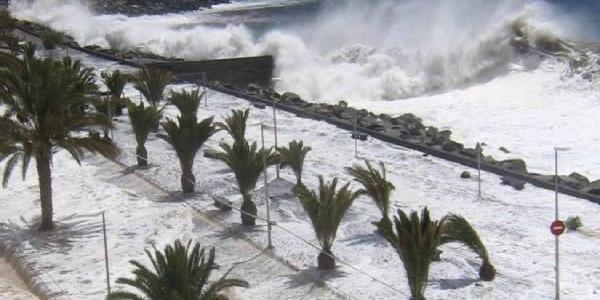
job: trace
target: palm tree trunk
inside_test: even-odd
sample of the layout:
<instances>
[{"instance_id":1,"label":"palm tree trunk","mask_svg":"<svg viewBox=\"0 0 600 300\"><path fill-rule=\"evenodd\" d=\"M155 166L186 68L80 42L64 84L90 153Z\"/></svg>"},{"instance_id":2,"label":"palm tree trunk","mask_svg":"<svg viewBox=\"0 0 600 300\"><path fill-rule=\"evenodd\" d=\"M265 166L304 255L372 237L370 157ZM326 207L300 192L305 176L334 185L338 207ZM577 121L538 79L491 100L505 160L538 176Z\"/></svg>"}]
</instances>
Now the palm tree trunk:
<instances>
[{"instance_id":1,"label":"palm tree trunk","mask_svg":"<svg viewBox=\"0 0 600 300\"><path fill-rule=\"evenodd\" d=\"M51 154L49 150L41 150L35 155L37 169L40 193L41 213L41 222L39 230L42 231L48 231L54 229L53 216L52 189L50 160L51 162Z\"/></svg>"},{"instance_id":2,"label":"palm tree trunk","mask_svg":"<svg viewBox=\"0 0 600 300\"><path fill-rule=\"evenodd\" d=\"M123 107L120 100L120 97L114 97L113 101L114 105L114 109L116 117L117 116L121 116L123 112Z\"/></svg>"},{"instance_id":3,"label":"palm tree trunk","mask_svg":"<svg viewBox=\"0 0 600 300\"><path fill-rule=\"evenodd\" d=\"M181 164L182 169L181 182L182 187L182 191L185 193L191 193L194 191L195 183L195 178L192 171L192 166L191 164L187 165Z\"/></svg>"},{"instance_id":4,"label":"palm tree trunk","mask_svg":"<svg viewBox=\"0 0 600 300\"><path fill-rule=\"evenodd\" d=\"M148 164L147 151L145 147L143 146L139 146L137 147L136 148L136 154L137 162L138 166L143 167L147 166Z\"/></svg>"},{"instance_id":5,"label":"palm tree trunk","mask_svg":"<svg viewBox=\"0 0 600 300\"><path fill-rule=\"evenodd\" d=\"M242 224L248 226L253 226L256 224L256 220L254 216L257 214L257 210L256 206L253 202L249 193L245 192L242 193L243 199L241 210L242 211L241 216Z\"/></svg>"},{"instance_id":6,"label":"palm tree trunk","mask_svg":"<svg viewBox=\"0 0 600 300\"><path fill-rule=\"evenodd\" d=\"M324 270L330 270L335 268L335 259L331 250L330 249L326 249L324 248L320 253L318 257L318 268Z\"/></svg>"}]
</instances>

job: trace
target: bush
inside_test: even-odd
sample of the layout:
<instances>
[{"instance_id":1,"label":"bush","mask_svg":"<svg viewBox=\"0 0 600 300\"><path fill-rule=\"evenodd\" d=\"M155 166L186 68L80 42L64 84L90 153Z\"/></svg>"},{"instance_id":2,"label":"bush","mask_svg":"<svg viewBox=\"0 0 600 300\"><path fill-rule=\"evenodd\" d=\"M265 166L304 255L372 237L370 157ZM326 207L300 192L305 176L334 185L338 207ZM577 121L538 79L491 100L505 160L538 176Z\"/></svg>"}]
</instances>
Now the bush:
<instances>
[{"instance_id":1,"label":"bush","mask_svg":"<svg viewBox=\"0 0 600 300\"><path fill-rule=\"evenodd\" d=\"M576 231L583 226L581 219L579 216L572 216L568 218L566 222L566 225L569 231Z\"/></svg>"},{"instance_id":2,"label":"bush","mask_svg":"<svg viewBox=\"0 0 600 300\"><path fill-rule=\"evenodd\" d=\"M40 35L44 48L47 50L55 49L57 45L61 44L63 40L63 38L61 34L57 32L48 29L48 30L43 31Z\"/></svg>"}]
</instances>

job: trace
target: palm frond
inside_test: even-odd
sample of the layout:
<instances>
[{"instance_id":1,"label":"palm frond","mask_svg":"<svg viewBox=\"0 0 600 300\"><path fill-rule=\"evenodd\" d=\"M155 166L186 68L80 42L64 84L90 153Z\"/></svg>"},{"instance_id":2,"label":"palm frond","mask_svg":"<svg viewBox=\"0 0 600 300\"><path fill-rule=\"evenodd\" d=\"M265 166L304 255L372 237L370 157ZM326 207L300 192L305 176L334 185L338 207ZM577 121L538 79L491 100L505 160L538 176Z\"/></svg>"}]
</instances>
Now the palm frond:
<instances>
[{"instance_id":1,"label":"palm frond","mask_svg":"<svg viewBox=\"0 0 600 300\"><path fill-rule=\"evenodd\" d=\"M172 75L169 71L160 69L152 69L144 67L137 74L133 80L134 86L146 99L151 105L156 107L163 98L164 91L166 87L172 80Z\"/></svg>"},{"instance_id":2,"label":"palm frond","mask_svg":"<svg viewBox=\"0 0 600 300\"><path fill-rule=\"evenodd\" d=\"M225 118L223 123L220 122L216 123L217 127L224 130L228 132L233 139L235 144L243 144L245 140L246 123L249 116L249 108L244 110L232 110L230 115Z\"/></svg>"},{"instance_id":3,"label":"palm frond","mask_svg":"<svg viewBox=\"0 0 600 300\"><path fill-rule=\"evenodd\" d=\"M365 160L366 168L362 166L356 165L355 166L346 168L346 170L350 175L354 177L354 180L360 183L363 187L362 193L369 195L373 200L381 212L382 216L384 220L389 220L390 197L392 192L395 188L393 184L386 180L384 173L385 171L382 164L382 170L380 171L373 167L368 160Z\"/></svg>"},{"instance_id":4,"label":"palm frond","mask_svg":"<svg viewBox=\"0 0 600 300\"><path fill-rule=\"evenodd\" d=\"M480 276L482 280L490 281L495 278L495 269L491 263L487 249L481 240L476 230L472 226L464 217L457 215L447 215L446 222L442 237L442 243L458 242L463 244L477 254L482 260L482 265L480 269Z\"/></svg>"},{"instance_id":5,"label":"palm frond","mask_svg":"<svg viewBox=\"0 0 600 300\"><path fill-rule=\"evenodd\" d=\"M169 102L178 108L182 117L188 119L195 118L197 114L198 109L200 105L200 101L203 94L199 94L199 90L195 90L190 92L183 90L180 92L172 92L169 98Z\"/></svg>"},{"instance_id":6,"label":"palm frond","mask_svg":"<svg viewBox=\"0 0 600 300\"><path fill-rule=\"evenodd\" d=\"M150 106L146 107L143 102L136 106L134 103L128 103L128 113L131 123L133 129L136 137L136 141L139 147L143 147L146 141L149 134L156 125L161 119L163 110L154 106Z\"/></svg>"},{"instance_id":7,"label":"palm frond","mask_svg":"<svg viewBox=\"0 0 600 300\"><path fill-rule=\"evenodd\" d=\"M308 152L312 150L312 147L304 146L303 141L298 141L294 140L289 143L288 147L283 147L277 148L282 160L282 166L289 165L292 169L296 177L297 181L297 185L302 185L302 178L303 166L305 158Z\"/></svg>"}]
</instances>

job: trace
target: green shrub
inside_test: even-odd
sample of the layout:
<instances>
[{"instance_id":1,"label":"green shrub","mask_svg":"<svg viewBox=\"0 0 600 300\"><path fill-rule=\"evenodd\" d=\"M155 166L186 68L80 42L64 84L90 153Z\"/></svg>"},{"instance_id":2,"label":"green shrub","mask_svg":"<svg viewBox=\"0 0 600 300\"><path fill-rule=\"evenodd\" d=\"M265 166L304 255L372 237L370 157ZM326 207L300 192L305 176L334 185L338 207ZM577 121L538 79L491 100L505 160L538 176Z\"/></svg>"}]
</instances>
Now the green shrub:
<instances>
[{"instance_id":1,"label":"green shrub","mask_svg":"<svg viewBox=\"0 0 600 300\"><path fill-rule=\"evenodd\" d=\"M566 222L566 225L569 231L576 231L583 226L581 219L579 216L572 216L568 218Z\"/></svg>"}]
</instances>

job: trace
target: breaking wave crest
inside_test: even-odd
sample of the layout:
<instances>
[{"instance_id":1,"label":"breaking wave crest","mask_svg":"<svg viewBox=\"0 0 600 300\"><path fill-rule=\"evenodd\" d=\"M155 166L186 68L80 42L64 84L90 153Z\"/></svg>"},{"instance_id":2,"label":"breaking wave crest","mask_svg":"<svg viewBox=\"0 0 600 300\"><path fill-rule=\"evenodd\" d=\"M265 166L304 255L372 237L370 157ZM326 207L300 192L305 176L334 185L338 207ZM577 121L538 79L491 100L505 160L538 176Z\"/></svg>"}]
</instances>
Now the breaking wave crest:
<instances>
[{"instance_id":1,"label":"breaking wave crest","mask_svg":"<svg viewBox=\"0 0 600 300\"><path fill-rule=\"evenodd\" d=\"M10 10L16 17L46 24L57 30L66 31L82 45L96 44L105 47L131 49L142 46L159 55L180 57L192 60L272 54L276 59L278 76L282 79L278 84L278 90L293 91L312 101L335 102L343 99L349 101L397 100L466 86L495 78L508 72L535 69L543 60L552 59L568 63L570 75L595 79L599 69L598 58L591 47L566 41L566 34L560 29L575 27L568 23L554 24L548 21L556 13L549 4L539 1L498 1L481 4L477 1L451 0L440 2L429 0L400 2L383 0L361 6L351 1L338 1L320 11L315 24L306 24L300 28L273 29L257 37L249 28L243 25L230 25L219 27L202 25L203 12L157 16L128 17L121 15L97 15L78 1L68 0L11 1ZM463 22L466 16L471 16L468 23Z\"/></svg>"}]
</instances>

